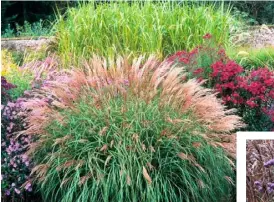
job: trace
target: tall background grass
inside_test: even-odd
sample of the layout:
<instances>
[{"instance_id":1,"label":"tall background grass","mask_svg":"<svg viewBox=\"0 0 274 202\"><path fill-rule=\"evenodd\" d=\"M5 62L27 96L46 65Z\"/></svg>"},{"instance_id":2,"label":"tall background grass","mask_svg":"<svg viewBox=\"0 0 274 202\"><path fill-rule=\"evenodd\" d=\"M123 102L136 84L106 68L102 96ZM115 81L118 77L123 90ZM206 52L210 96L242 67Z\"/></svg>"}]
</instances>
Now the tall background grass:
<instances>
[{"instance_id":1,"label":"tall background grass","mask_svg":"<svg viewBox=\"0 0 274 202\"><path fill-rule=\"evenodd\" d=\"M140 54L153 53L160 57L164 57L179 50L190 49L197 45L201 44L203 40L202 36L207 33L211 33L215 37L217 42L224 45L229 45L229 35L233 19L230 15L230 9L225 9L223 4L218 4L218 7L214 4L183 2L179 4L175 2L164 2L155 3L147 2L115 3L114 2L101 4L89 3L83 3L77 8L68 9L65 17L60 15L58 22L55 27L57 32L57 50L60 54L63 63L67 66L73 64L79 64L80 58L89 58L93 52L102 56L114 57L118 54L122 55L131 53L135 56Z\"/></svg>"}]
</instances>

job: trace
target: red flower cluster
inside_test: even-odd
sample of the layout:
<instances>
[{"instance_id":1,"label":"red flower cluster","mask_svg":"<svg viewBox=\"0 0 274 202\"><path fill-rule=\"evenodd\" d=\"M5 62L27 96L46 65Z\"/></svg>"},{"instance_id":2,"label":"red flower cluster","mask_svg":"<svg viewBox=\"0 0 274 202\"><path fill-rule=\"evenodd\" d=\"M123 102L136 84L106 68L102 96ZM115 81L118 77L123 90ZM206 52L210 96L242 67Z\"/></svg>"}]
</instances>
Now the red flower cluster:
<instances>
[{"instance_id":1,"label":"red flower cluster","mask_svg":"<svg viewBox=\"0 0 274 202\"><path fill-rule=\"evenodd\" d=\"M207 78L208 77L211 70L210 65L215 62L217 61L221 61L223 62L228 60L228 57L226 55L225 50L219 47L214 41L211 34L208 33L203 36L204 39L207 39L203 45L198 46L190 51L189 52L185 51L179 51L175 53L175 54L167 58L167 61L175 64L184 66L187 72L190 73L190 78L194 76L199 78L200 80L206 77ZM205 61L204 58L208 58ZM205 63L203 62L206 61Z\"/></svg>"},{"instance_id":2,"label":"red flower cluster","mask_svg":"<svg viewBox=\"0 0 274 202\"><path fill-rule=\"evenodd\" d=\"M206 34L202 37L205 39L209 39L213 36L209 33Z\"/></svg>"},{"instance_id":3,"label":"red flower cluster","mask_svg":"<svg viewBox=\"0 0 274 202\"><path fill-rule=\"evenodd\" d=\"M244 71L242 67L237 64L233 61L229 61L226 63L220 62L222 61L218 61L211 65L212 69L211 79L213 80L214 85L215 89L219 92L225 104L235 107L244 107L255 108L259 111L268 115L274 123L274 113L272 108L274 108L274 72L272 72L267 68L261 68L257 70L254 70L250 73L246 75L242 76L242 74Z\"/></svg>"},{"instance_id":4,"label":"red flower cluster","mask_svg":"<svg viewBox=\"0 0 274 202\"><path fill-rule=\"evenodd\" d=\"M218 61L211 66L213 71L212 72L212 77L220 79L221 82L226 82L231 81L239 74L243 72L243 68L237 64L233 61L229 60L225 65L222 61Z\"/></svg>"},{"instance_id":5,"label":"red flower cluster","mask_svg":"<svg viewBox=\"0 0 274 202\"><path fill-rule=\"evenodd\" d=\"M183 63L184 65L188 65L193 63L194 60L195 62L195 57L198 52L198 48L197 48L193 49L193 50L189 52L185 51L180 51L176 52L176 53L168 58L167 59L168 62L177 63Z\"/></svg>"},{"instance_id":6,"label":"red flower cluster","mask_svg":"<svg viewBox=\"0 0 274 202\"><path fill-rule=\"evenodd\" d=\"M203 68L199 68L197 69L193 72L195 75L199 75L199 74L203 73L204 69Z\"/></svg>"},{"instance_id":7,"label":"red flower cluster","mask_svg":"<svg viewBox=\"0 0 274 202\"><path fill-rule=\"evenodd\" d=\"M243 72L243 68L237 64L233 61L232 62L231 60L226 63L221 62L223 61L218 61L215 63L211 65L212 70L211 79L213 80L215 89L219 92L223 99L224 103L229 104L231 103L236 104L241 104L244 102L242 97L241 97L239 92L237 92L238 88L241 86L242 82L242 77L239 75Z\"/></svg>"}]
</instances>

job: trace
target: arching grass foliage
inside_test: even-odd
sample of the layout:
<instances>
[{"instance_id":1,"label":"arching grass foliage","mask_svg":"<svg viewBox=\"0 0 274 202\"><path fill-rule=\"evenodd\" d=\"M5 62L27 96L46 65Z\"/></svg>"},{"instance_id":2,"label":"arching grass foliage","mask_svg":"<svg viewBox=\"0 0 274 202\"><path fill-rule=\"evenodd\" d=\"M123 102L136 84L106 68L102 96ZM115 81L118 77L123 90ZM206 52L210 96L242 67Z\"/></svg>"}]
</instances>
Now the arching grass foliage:
<instances>
[{"instance_id":1,"label":"arching grass foliage","mask_svg":"<svg viewBox=\"0 0 274 202\"><path fill-rule=\"evenodd\" d=\"M22 104L31 111L27 119L28 127L22 134L32 135L39 140L30 144L28 153L37 166L32 170L33 175L41 190L43 196L46 201L115 201L219 201L226 201L232 197L235 188L233 184L234 178L234 171L226 149L236 144L229 132L242 126L239 117L233 115L233 110L226 110L221 103L209 89L202 88L199 83L194 80L185 81L183 68L176 68L167 63L160 63L151 57L146 61L139 57L131 66L125 59L119 59L115 62L107 61L95 57L87 63L85 70L65 71L54 75L38 90L32 90L33 98ZM230 140L230 143L222 143L223 139Z\"/></svg>"}]
</instances>

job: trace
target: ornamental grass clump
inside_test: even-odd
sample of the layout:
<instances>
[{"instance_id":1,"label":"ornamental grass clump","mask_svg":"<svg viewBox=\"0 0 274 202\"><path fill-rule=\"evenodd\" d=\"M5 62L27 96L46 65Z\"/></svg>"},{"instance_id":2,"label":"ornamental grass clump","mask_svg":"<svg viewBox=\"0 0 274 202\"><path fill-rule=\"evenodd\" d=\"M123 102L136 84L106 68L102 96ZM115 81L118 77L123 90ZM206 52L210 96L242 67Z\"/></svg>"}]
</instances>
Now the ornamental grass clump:
<instances>
[{"instance_id":1,"label":"ornamental grass clump","mask_svg":"<svg viewBox=\"0 0 274 202\"><path fill-rule=\"evenodd\" d=\"M21 132L22 135L32 135L39 140L30 144L27 153L36 165L32 171L33 178L37 182L45 201L115 201L227 201L232 198L235 193L233 160L228 157L234 155L235 137L229 133L243 126L238 116L233 115L234 110L227 110L210 90L204 88L195 80L184 81L184 69L175 67L165 62L161 63L151 57L145 62L141 56L131 64L125 59L119 58L116 62L104 60L94 56L86 65L84 69L59 72L55 74L38 89L32 91L33 98L22 104L30 112L26 120L28 126L27 130Z\"/></svg>"}]
</instances>

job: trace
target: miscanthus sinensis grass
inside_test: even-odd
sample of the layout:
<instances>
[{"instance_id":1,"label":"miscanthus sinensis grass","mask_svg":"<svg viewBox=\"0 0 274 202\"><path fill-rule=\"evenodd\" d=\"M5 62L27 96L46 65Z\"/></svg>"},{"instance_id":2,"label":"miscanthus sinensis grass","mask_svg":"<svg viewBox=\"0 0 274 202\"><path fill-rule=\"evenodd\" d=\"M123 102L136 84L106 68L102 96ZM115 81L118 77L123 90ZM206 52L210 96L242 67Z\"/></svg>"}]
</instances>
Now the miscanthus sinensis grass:
<instances>
[{"instance_id":1,"label":"miscanthus sinensis grass","mask_svg":"<svg viewBox=\"0 0 274 202\"><path fill-rule=\"evenodd\" d=\"M66 16L60 16L55 26L57 43L57 51L61 57L63 63L68 69L72 65L77 65L82 58L89 58L93 53L107 57L114 57L118 55L128 55L130 52L134 57L143 54L155 54L163 58L179 50L189 50L203 42L202 36L207 33L211 33L215 37L218 44L226 45L230 44L229 39L230 31L234 25L234 19L230 14L230 9L224 9L224 4L220 4L217 8L214 3L210 4L193 2L159 2L155 3L147 1L142 2L136 1L129 3L125 2L95 3L83 3L77 8L68 9Z\"/></svg>"},{"instance_id":2,"label":"miscanthus sinensis grass","mask_svg":"<svg viewBox=\"0 0 274 202\"><path fill-rule=\"evenodd\" d=\"M28 153L37 165L32 171L33 177L37 182L46 201L118 201L228 201L233 195L235 189L234 184L234 170L232 161L228 157L231 148L236 143L230 132L243 126L239 117L233 114L233 110L227 110L210 90L204 88L195 80L184 81L184 68L176 68L167 63L160 63L152 57L145 61L140 57L130 64L126 60L121 58L114 62L104 60L94 56L86 65L84 70L74 70L60 72L52 76L50 80L44 82L44 86L37 90L32 91L32 98L21 104L31 111L27 119L28 129L21 134L30 134L39 140L34 143L30 144Z\"/></svg>"}]
</instances>

